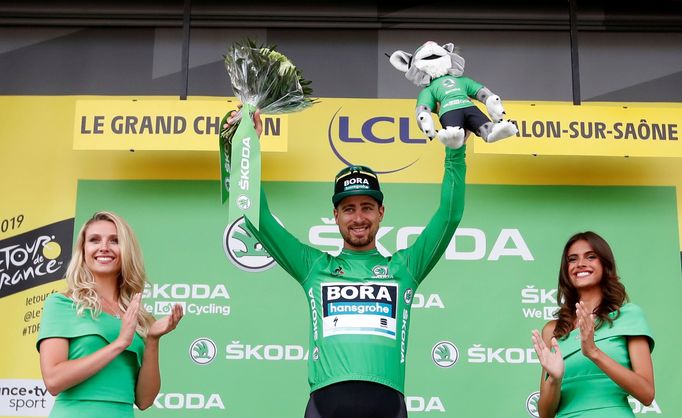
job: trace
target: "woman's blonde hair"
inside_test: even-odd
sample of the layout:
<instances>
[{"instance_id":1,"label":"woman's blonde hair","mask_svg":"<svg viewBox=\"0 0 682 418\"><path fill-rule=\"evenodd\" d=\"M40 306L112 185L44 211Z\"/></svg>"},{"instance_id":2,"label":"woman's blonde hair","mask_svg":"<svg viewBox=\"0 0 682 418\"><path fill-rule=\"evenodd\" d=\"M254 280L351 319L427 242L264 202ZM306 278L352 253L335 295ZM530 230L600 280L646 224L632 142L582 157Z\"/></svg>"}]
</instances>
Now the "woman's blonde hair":
<instances>
[{"instance_id":1,"label":"woman's blonde hair","mask_svg":"<svg viewBox=\"0 0 682 418\"><path fill-rule=\"evenodd\" d=\"M119 216L111 212L101 211L95 213L80 229L66 273L66 278L68 289L66 293L75 303L78 315L83 315L85 310L89 309L93 318L99 316L102 311L102 305L95 289L95 280L92 273L85 263L84 250L86 229L93 223L99 221L108 221L113 223L116 227L120 252L121 269L118 280L119 286L119 307L125 312L133 296L144 291L146 276L142 255L139 244L135 235L128 223ZM144 337L155 318L142 307L137 314L137 332Z\"/></svg>"}]
</instances>

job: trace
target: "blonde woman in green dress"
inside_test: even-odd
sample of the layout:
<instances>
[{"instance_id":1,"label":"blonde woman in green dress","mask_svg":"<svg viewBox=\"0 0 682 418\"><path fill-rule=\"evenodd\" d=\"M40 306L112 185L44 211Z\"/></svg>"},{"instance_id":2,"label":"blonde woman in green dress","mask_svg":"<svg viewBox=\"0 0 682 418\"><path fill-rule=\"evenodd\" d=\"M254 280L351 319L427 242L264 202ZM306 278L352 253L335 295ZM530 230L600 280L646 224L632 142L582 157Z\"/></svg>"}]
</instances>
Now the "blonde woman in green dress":
<instances>
[{"instance_id":1,"label":"blonde woman in green dress","mask_svg":"<svg viewBox=\"0 0 682 418\"><path fill-rule=\"evenodd\" d=\"M131 228L122 218L110 212L98 212L80 229L66 276L68 289L64 294L58 293L50 295L45 303L37 345L43 379L48 391L57 397L50 416L54 418L81 416L103 418L133 417L133 402L141 411L152 405L160 389L160 377L158 357L160 337L175 329L183 314L181 306L175 304L170 315L158 320L140 306L146 277L139 244Z\"/></svg>"},{"instance_id":2,"label":"blonde woman in green dress","mask_svg":"<svg viewBox=\"0 0 682 418\"><path fill-rule=\"evenodd\" d=\"M538 410L541 418L557 417L606 418L635 417L627 400L628 394L647 406L654 401L654 377L651 353L654 341L641 309L628 301L627 293L617 274L615 261L611 248L602 237L591 231L575 234L568 240L562 256L557 297L561 304L556 319L547 323L540 334L537 330L533 330L532 341L542 367L542 373Z\"/></svg>"}]
</instances>

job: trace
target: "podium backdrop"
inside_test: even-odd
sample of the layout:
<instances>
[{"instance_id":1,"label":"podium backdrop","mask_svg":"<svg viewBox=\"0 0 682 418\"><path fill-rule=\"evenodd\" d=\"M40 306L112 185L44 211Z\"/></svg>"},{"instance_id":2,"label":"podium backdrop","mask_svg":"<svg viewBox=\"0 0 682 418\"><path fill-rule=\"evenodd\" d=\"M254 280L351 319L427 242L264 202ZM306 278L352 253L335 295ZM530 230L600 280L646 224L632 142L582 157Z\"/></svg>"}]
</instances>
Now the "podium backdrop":
<instances>
[{"instance_id":1,"label":"podium backdrop","mask_svg":"<svg viewBox=\"0 0 682 418\"><path fill-rule=\"evenodd\" d=\"M187 312L180 327L161 341L162 389L150 410L136 413L139 417L301 417L307 400L308 310L306 299L296 282L263 254L249 250L254 244L238 225L227 225L227 209L220 204L216 151L124 151L73 149L75 98L1 98L8 122L2 126L3 197L0 244L0 308L2 315L3 356L0 362L0 416L46 416L53 401L42 385L35 344L44 298L51 292L64 290L63 272L70 256L73 234L95 210L113 210L128 220L140 239L151 284L144 293L144 306L156 315L163 315L172 303L183 303ZM673 166L674 158L546 157L477 154L474 148L487 146L472 137L467 158L469 168L464 218L448 249L414 297L407 360L406 399L410 416L535 417L540 368L530 342L531 329L541 328L556 308L556 288L561 251L566 239L576 231L593 230L603 235L613 247L621 276L632 301L643 308L657 340L653 356L657 389L655 403L646 408L633 400L635 414L676 417L682 413L681 378L676 354L682 340L678 331L682 308L678 301L682 291L676 181L681 179L679 168L667 171L670 177L651 179L664 168ZM332 176L343 166L340 156L387 171L392 167L401 171L381 175L387 212L377 239L381 250L389 253L410 244L436 208L444 153L440 143L394 141L390 144L338 140L335 111L344 106L363 106L364 121L379 115L368 113L384 101L327 99L309 111L289 117L286 150L263 154L265 187L273 213L303 242L334 253L343 245L331 213ZM364 133L349 120L348 139ZM415 126L408 126L407 138L420 138ZM397 101L410 116L412 101ZM373 131L378 139L391 136L383 131Z\"/></svg>"}]
</instances>

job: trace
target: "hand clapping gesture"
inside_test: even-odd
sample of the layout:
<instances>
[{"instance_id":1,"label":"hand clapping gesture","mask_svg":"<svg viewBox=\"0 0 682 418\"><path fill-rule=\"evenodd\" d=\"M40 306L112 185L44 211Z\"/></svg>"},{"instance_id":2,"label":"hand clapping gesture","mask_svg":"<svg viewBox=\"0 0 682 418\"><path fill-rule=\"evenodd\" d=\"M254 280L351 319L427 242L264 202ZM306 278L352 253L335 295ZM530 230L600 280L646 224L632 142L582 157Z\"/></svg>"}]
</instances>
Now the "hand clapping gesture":
<instances>
[{"instance_id":1,"label":"hand clapping gesture","mask_svg":"<svg viewBox=\"0 0 682 418\"><path fill-rule=\"evenodd\" d=\"M564 375L565 366L564 361L555 337L551 337L551 350L539 334L538 330L534 330L532 336L533 346L540 362L543 368L551 379L558 381L561 381Z\"/></svg>"},{"instance_id":2,"label":"hand clapping gesture","mask_svg":"<svg viewBox=\"0 0 682 418\"><path fill-rule=\"evenodd\" d=\"M182 306L178 304L173 305L171 314L164 317L155 321L151 326L147 334L147 338L153 338L157 339L175 329L184 314Z\"/></svg>"},{"instance_id":3,"label":"hand clapping gesture","mask_svg":"<svg viewBox=\"0 0 682 418\"><path fill-rule=\"evenodd\" d=\"M138 320L137 316L140 306L142 294L138 292L132 299L124 314L121 319L122 323L118 339L127 347L131 345L137 326ZM148 330L147 338L157 339L175 329L182 317L184 313L181 305L175 304L172 309L171 314L155 321Z\"/></svg>"},{"instance_id":4,"label":"hand clapping gesture","mask_svg":"<svg viewBox=\"0 0 682 418\"><path fill-rule=\"evenodd\" d=\"M124 348L128 347L132 343L137 326L137 315L139 310L141 299L141 293L134 295L121 319L122 322L118 338L124 346Z\"/></svg>"},{"instance_id":5,"label":"hand clapping gesture","mask_svg":"<svg viewBox=\"0 0 682 418\"><path fill-rule=\"evenodd\" d=\"M576 303L576 311L577 327L580 333L581 349L584 356L590 359L595 357L599 350L596 345L594 339L594 322L595 316L592 312L588 312L584 302L580 301L579 303Z\"/></svg>"}]
</instances>

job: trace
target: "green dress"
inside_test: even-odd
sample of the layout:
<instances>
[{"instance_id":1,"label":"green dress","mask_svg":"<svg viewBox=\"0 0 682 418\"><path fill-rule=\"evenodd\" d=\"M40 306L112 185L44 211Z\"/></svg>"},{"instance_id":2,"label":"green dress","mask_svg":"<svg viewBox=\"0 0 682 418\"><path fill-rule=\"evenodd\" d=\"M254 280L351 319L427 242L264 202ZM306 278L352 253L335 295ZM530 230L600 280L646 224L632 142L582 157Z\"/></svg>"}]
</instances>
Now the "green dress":
<instances>
[{"instance_id":1,"label":"green dress","mask_svg":"<svg viewBox=\"0 0 682 418\"><path fill-rule=\"evenodd\" d=\"M560 403L557 412L557 418L635 418L627 399L628 394L591 361L582 354L578 330L571 331L566 339L559 340L558 343L565 362L565 374L562 382ZM654 342L651 332L640 307L631 303L622 306L619 315L610 327L606 324L596 331L594 336L597 347L624 367L631 368L627 344L627 336L644 336L648 339L650 350L653 350ZM611 318L615 317L616 312L611 312Z\"/></svg>"},{"instance_id":2,"label":"green dress","mask_svg":"<svg viewBox=\"0 0 682 418\"><path fill-rule=\"evenodd\" d=\"M136 333L131 345L101 370L86 380L60 393L49 416L53 418L71 417L124 418L132 418L136 384L138 372L141 366L144 349L144 340ZM72 300L62 294L55 293L49 296L45 302L37 345L39 351L41 341L48 338L65 338L69 340L69 351L68 356L70 360L84 357L93 353L114 341L119 335L121 320L104 312L94 320L87 309L81 317L76 314L76 307Z\"/></svg>"}]
</instances>

